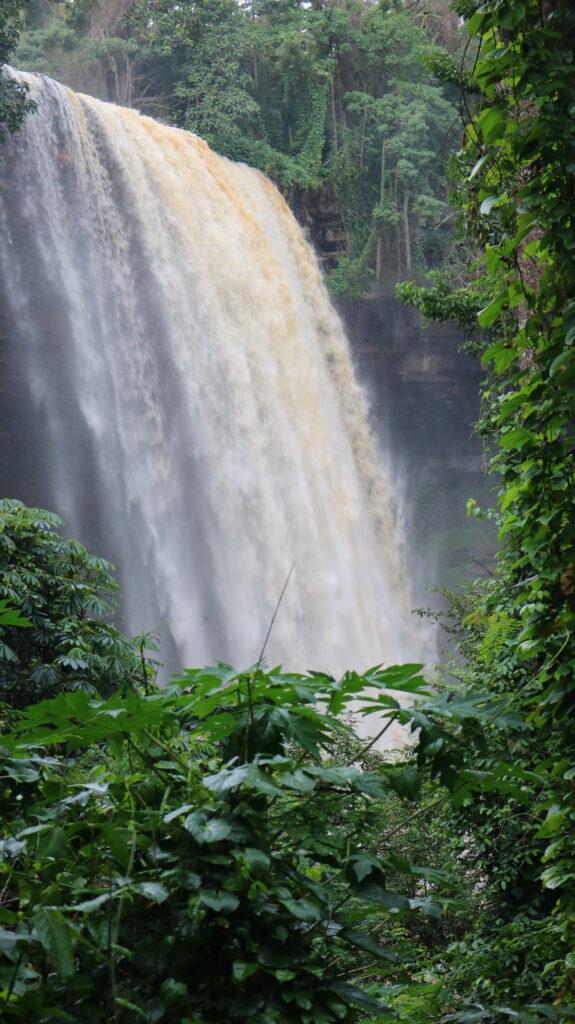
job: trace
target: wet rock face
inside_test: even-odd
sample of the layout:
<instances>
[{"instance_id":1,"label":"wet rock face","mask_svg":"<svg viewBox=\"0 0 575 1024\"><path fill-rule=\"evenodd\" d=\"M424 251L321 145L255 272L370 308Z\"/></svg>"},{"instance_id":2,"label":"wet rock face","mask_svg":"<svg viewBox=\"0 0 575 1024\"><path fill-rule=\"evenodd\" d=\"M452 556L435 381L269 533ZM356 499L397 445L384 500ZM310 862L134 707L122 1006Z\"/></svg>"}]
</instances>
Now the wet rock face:
<instances>
[{"instance_id":1,"label":"wet rock face","mask_svg":"<svg viewBox=\"0 0 575 1024\"><path fill-rule=\"evenodd\" d=\"M290 206L314 249L323 268L326 272L334 268L338 255L345 252L348 240L348 236L343 219L340 200L328 185L322 189L304 192L296 191L291 198Z\"/></svg>"},{"instance_id":2,"label":"wet rock face","mask_svg":"<svg viewBox=\"0 0 575 1024\"><path fill-rule=\"evenodd\" d=\"M452 586L463 578L484 573L492 561L496 543L493 530L466 517L466 499L473 497L485 506L493 502L494 481L486 478L482 444L473 427L479 415L481 369L478 362L460 351L461 338L450 324L423 327L419 315L388 295L340 304L361 381L369 393L374 428L393 457L395 478L402 480L407 536L420 598L430 584Z\"/></svg>"}]
</instances>

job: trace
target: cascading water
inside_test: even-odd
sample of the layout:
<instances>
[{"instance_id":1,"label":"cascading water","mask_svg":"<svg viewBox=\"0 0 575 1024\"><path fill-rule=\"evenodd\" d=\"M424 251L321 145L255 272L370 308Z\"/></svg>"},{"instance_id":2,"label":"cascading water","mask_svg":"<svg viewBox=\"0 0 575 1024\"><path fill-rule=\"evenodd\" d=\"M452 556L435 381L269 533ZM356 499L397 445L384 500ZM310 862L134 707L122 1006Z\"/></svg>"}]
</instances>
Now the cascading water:
<instances>
[{"instance_id":1,"label":"cascading water","mask_svg":"<svg viewBox=\"0 0 575 1024\"><path fill-rule=\"evenodd\" d=\"M370 664L416 658L420 652L409 610L392 486L370 436L365 401L355 380L345 338L312 253L285 202L263 174L215 155L201 139L126 110L73 92L42 76L21 75L39 108L4 148L1 190L5 352L28 422L13 433L22 458L20 471L13 466L17 453L2 452L13 493L55 508L82 538L101 546L119 566L126 628L159 632L167 660L192 665L219 659L244 667L256 660L290 565L296 563L268 644L267 659L293 668L364 669Z\"/></svg>"}]
</instances>

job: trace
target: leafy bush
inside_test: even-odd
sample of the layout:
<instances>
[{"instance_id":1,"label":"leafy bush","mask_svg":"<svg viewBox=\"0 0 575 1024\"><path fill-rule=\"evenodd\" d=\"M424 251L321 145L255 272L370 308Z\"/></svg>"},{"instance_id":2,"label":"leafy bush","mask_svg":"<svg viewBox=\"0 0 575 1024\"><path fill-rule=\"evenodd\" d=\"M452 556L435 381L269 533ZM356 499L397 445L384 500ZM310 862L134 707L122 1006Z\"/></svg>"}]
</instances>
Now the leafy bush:
<instances>
[{"instance_id":1,"label":"leafy bush","mask_svg":"<svg viewBox=\"0 0 575 1024\"><path fill-rule=\"evenodd\" d=\"M554 1004L550 1019L571 1019L575 994L573 919L575 909L573 704L575 597L575 532L573 526L573 481L575 370L575 236L570 169L575 161L575 137L572 126L574 7L566 0L548 6L533 0L490 0L483 4L467 1L457 5L465 17L477 60L464 85L469 120L464 148L453 164L458 168L455 200L474 258L468 261L469 293L448 292L440 280L429 290L404 285L403 297L419 306L427 316L453 317L468 328L469 299L476 304L474 336L488 374L481 430L492 446L492 466L498 475L499 535L502 547L496 578L458 626L467 657L466 683L495 693L508 692L528 726L525 736L506 740L486 734L486 756L474 766L491 771L503 757L527 775L523 800L500 792L460 813L453 826L464 836L462 854L472 862L481 880L479 909L464 943L454 950L451 980L460 1002L472 1001L455 1019L499 1022L515 1012L519 1021L534 1016L524 1005L550 998Z\"/></svg>"},{"instance_id":2,"label":"leafy bush","mask_svg":"<svg viewBox=\"0 0 575 1024\"><path fill-rule=\"evenodd\" d=\"M367 951L374 962L394 965L398 953L345 918L344 904L354 896L377 904L396 917L414 909L437 914L431 895L411 897L387 888L386 873L398 870L409 878L426 874L393 856L374 858L356 841L343 847L336 834L319 834L305 821L304 808L326 790L342 805L355 793L369 803L406 784L397 768L371 773L354 766L301 765L302 750L317 756L345 727L332 714L358 695L365 686L421 690L416 666L373 673L366 681L350 675L338 683L326 676L301 677L255 670L241 675L222 667L189 673L162 692L118 694L105 701L82 692L68 693L30 707L2 743L3 815L8 827L1 845L4 897L1 918L2 978L6 1019L33 1021L57 1019L179 1021L327 1021L353 1019L358 1008L374 1012L378 1005L373 996L340 980L327 963L345 945ZM320 715L315 706L320 699L329 711Z\"/></svg>"},{"instance_id":3,"label":"leafy bush","mask_svg":"<svg viewBox=\"0 0 575 1024\"><path fill-rule=\"evenodd\" d=\"M113 605L110 599L118 589L106 560L92 556L76 541L63 539L58 532L62 524L58 517L46 511L28 508L17 500L0 500L0 596L29 620L30 628L0 622L0 700L10 707L19 708L67 689L81 689L107 697L117 690L123 691L154 676L154 665L141 657L145 638L137 644L129 640L115 627L100 618L112 614Z\"/></svg>"},{"instance_id":4,"label":"leafy bush","mask_svg":"<svg viewBox=\"0 0 575 1024\"><path fill-rule=\"evenodd\" d=\"M34 109L34 104L28 97L28 89L3 73L3 64L7 62L16 46L24 17L24 0L0 0L0 144L5 138L7 133L12 133L18 130L25 115Z\"/></svg>"},{"instance_id":5,"label":"leafy bush","mask_svg":"<svg viewBox=\"0 0 575 1024\"><path fill-rule=\"evenodd\" d=\"M253 1019L261 1024L323 1024L385 1014L425 964L427 935L442 934L441 907L452 903L455 890L450 873L412 859L412 822L447 800L470 801L472 792L499 786L495 772L474 773L463 766L460 745L480 750L485 724L513 730L519 723L506 712L505 702L470 695L433 698L416 664L374 669L362 676L349 672L340 681L319 673L303 676L257 667L239 674L226 665L186 672L161 691L152 684L150 667L126 639L91 615L104 610L99 592L113 589L108 566L58 535L56 518L12 501L2 503L3 595L0 626L10 651L6 691L21 710L0 744L2 831L0 835L0 993L6 1021L138 1021L207 1024ZM342 716L352 703L362 714L379 716L379 737L396 721L417 732L405 757L374 755L372 740L362 746ZM38 702L39 688L25 684L40 663L57 667L61 694ZM445 794L404 813L402 804L416 800L428 769L449 787ZM120 644L114 669L107 660L108 643ZM402 706L406 694L417 702L410 709ZM411 926L414 912L427 925Z\"/></svg>"}]
</instances>

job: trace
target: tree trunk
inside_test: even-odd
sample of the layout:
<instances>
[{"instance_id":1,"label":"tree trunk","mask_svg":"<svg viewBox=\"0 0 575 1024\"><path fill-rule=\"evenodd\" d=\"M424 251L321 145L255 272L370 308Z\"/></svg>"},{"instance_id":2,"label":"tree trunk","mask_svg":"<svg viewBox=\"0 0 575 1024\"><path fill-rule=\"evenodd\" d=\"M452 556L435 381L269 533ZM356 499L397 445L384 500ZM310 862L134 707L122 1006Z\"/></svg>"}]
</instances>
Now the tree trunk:
<instances>
[{"instance_id":1,"label":"tree trunk","mask_svg":"<svg viewBox=\"0 0 575 1024\"><path fill-rule=\"evenodd\" d=\"M132 63L129 57L126 55L126 87L125 91L126 95L126 104L128 107L132 107L133 97Z\"/></svg>"},{"instance_id":2,"label":"tree trunk","mask_svg":"<svg viewBox=\"0 0 575 1024\"><path fill-rule=\"evenodd\" d=\"M377 230L376 257L376 263L375 272L376 282L379 282L381 278L382 262L382 255L383 241L382 237L383 231L383 226L380 221ZM385 195L385 169L386 155L385 136L382 141L381 164L380 191L380 206L383 206Z\"/></svg>"},{"instance_id":3,"label":"tree trunk","mask_svg":"<svg viewBox=\"0 0 575 1024\"><path fill-rule=\"evenodd\" d=\"M409 275L411 271L411 244L410 235L409 212L409 193L407 189L404 193L403 210L404 237L405 241L405 263L406 271Z\"/></svg>"},{"instance_id":4,"label":"tree trunk","mask_svg":"<svg viewBox=\"0 0 575 1024\"><path fill-rule=\"evenodd\" d=\"M399 219L397 216L396 223L397 247L397 272L398 280L401 276L401 235L400 230ZM394 186L394 208L397 213L398 199L398 170L396 167Z\"/></svg>"},{"instance_id":5,"label":"tree trunk","mask_svg":"<svg viewBox=\"0 0 575 1024\"><path fill-rule=\"evenodd\" d=\"M331 83L331 99L332 111L333 127L334 149L336 156L338 152L338 137L337 118L335 96L335 90L334 77L332 74Z\"/></svg>"},{"instance_id":6,"label":"tree trunk","mask_svg":"<svg viewBox=\"0 0 575 1024\"><path fill-rule=\"evenodd\" d=\"M365 131L367 120L367 105L364 109L364 113L362 127L361 132L360 155L359 163L360 165L360 170L363 170L364 147L365 143Z\"/></svg>"}]
</instances>

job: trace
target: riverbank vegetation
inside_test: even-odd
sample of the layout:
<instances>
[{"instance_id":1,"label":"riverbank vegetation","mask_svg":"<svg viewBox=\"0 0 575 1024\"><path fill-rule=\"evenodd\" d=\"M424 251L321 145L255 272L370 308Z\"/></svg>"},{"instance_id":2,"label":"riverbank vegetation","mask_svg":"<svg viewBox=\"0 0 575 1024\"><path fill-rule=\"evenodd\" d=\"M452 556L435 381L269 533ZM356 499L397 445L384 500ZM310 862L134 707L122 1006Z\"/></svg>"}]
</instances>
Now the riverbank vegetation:
<instances>
[{"instance_id":1,"label":"riverbank vegetation","mask_svg":"<svg viewBox=\"0 0 575 1024\"><path fill-rule=\"evenodd\" d=\"M312 104L304 67L296 92L282 89L277 39L263 29L277 17L289 69L300 66L302 42L364 31L364 51L350 43L335 49L344 63L359 53L368 84L368 53L392 23L421 41L418 4L396 12L382 5L271 4L269 11L228 8L226 17L217 3L161 9L160 31L149 10L137 6L124 13L131 27L125 41L144 37L117 65L136 77L147 60L166 114L223 145L262 145L232 153L266 166L295 198L329 188L321 175L363 140L366 177L352 176L349 210L363 203L355 230L364 244L373 231L367 268L377 277L378 179L384 150L383 203L395 174L399 225L407 188L410 232L415 231L413 178L401 166L401 147L393 164L387 109L411 109L404 91L396 104L399 70L442 117L455 79L461 86L465 137L452 165L461 287L437 275L430 283L401 285L401 295L429 316L457 319L487 373L481 428L501 489L495 511L470 505L471 516L492 515L498 523L502 551L494 574L451 596L446 625L464 658L428 684L417 665L350 673L341 680L268 671L262 662L238 674L228 666L188 671L164 689L156 689L153 659L139 637L135 642L99 620L112 585L108 566L58 536L52 518L14 503L3 503L0 523L1 641L3 683L1 762L4 832L0 843L0 977L4 1019L25 1021L144 1020L198 1024L247 1019L324 1024L333 1020L380 1020L393 1014L406 1024L567 1022L575 1018L573 686L575 651L575 521L573 516L575 229L573 226L575 14L568 0L489 0L456 4L450 53L458 53L461 17L465 19L465 56L458 63L437 52L431 64L449 83L410 73L405 48L378 96L366 89L339 91L342 81L314 47L306 53L324 92L323 144L316 151L294 112L297 102ZM354 735L345 714L377 713L380 731L393 719L410 729L411 743L394 755L379 753ZM206 55L219 34L231 71L219 90L203 90L195 55ZM30 14L35 20L21 46L38 46L55 22L52 8ZM256 137L255 76L269 88L269 126ZM349 238L332 274L351 288L356 255ZM86 44L72 24L69 61L78 60ZM248 59L232 63L236 34L249 41ZM205 21L217 13L217 28L205 35ZM356 109L347 93L363 92Z\"/></svg>"},{"instance_id":2,"label":"riverbank vegetation","mask_svg":"<svg viewBox=\"0 0 575 1024\"><path fill-rule=\"evenodd\" d=\"M4 1020L232 1021L344 1021L397 1013L409 1021L413 1006L449 1004L432 967L440 949L466 932L465 913L478 897L457 856L445 809L477 802L492 792L525 801L538 776L500 761L479 771L475 765L492 732L504 746L524 727L507 694L432 693L417 664L350 672L339 680L317 673L305 676L265 669L262 661L239 675L228 665L186 672L159 690L144 637L132 642L96 617L111 585L107 565L58 535L56 518L13 501L0 502L1 657L6 670L2 696L1 793L4 829L1 843L0 980ZM376 753L374 742L398 722L412 734L411 744L397 755ZM373 739L359 741L345 715L352 705L362 717L376 719ZM22 683L24 673L32 680L26 695Z\"/></svg>"}]
</instances>

